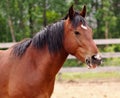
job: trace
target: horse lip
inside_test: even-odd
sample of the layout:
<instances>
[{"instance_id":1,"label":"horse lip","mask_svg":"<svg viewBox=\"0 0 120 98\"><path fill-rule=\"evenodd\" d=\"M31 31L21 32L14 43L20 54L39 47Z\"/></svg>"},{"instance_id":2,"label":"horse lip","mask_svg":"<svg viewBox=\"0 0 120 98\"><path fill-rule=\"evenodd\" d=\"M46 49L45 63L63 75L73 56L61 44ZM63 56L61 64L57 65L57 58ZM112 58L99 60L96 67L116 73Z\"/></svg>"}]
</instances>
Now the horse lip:
<instances>
[{"instance_id":1,"label":"horse lip","mask_svg":"<svg viewBox=\"0 0 120 98\"><path fill-rule=\"evenodd\" d=\"M88 65L88 69L93 69L97 67L97 65L95 63L94 65L90 63L91 64L86 64Z\"/></svg>"},{"instance_id":2,"label":"horse lip","mask_svg":"<svg viewBox=\"0 0 120 98\"><path fill-rule=\"evenodd\" d=\"M99 64L96 64L92 63L92 59L89 57L87 57L85 61L88 66L89 69L96 68L96 66Z\"/></svg>"},{"instance_id":3,"label":"horse lip","mask_svg":"<svg viewBox=\"0 0 120 98\"><path fill-rule=\"evenodd\" d=\"M85 62L88 66L88 68L89 68L93 67L91 66L91 62L89 57L88 56L85 60Z\"/></svg>"},{"instance_id":4,"label":"horse lip","mask_svg":"<svg viewBox=\"0 0 120 98\"><path fill-rule=\"evenodd\" d=\"M88 69L93 69L97 67L96 63L95 65L89 64L88 67Z\"/></svg>"}]
</instances>

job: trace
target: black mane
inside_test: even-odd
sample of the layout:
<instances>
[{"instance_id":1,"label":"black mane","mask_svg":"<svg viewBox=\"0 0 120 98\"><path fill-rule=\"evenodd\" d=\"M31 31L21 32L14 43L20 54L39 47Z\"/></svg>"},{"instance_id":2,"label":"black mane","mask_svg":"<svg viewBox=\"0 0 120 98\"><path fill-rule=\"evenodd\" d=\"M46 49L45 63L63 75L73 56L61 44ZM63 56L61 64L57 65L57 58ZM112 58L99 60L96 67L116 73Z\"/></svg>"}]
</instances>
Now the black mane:
<instances>
[{"instance_id":1,"label":"black mane","mask_svg":"<svg viewBox=\"0 0 120 98\"><path fill-rule=\"evenodd\" d=\"M21 42L20 42L13 47L13 52L16 56L20 56L21 57L25 52L29 46L30 44L37 49L41 49L45 46L47 45L48 47L49 52L51 53L58 52L62 47L63 49L63 45L64 29L64 21L65 21L68 16L69 18L68 14L64 19L51 25L50 25L43 29L35 35L32 39L28 39ZM84 25L86 25L86 21L84 19L80 14L76 12L74 17L71 21L72 24L75 29L79 24L80 22Z\"/></svg>"},{"instance_id":2,"label":"black mane","mask_svg":"<svg viewBox=\"0 0 120 98\"><path fill-rule=\"evenodd\" d=\"M32 41L32 45L38 49L42 48L46 45L48 45L49 52L52 52L50 53L55 52L56 52L62 48L63 46L63 41L64 27L64 22L62 19L61 21L48 26L39 32L34 36Z\"/></svg>"},{"instance_id":3,"label":"black mane","mask_svg":"<svg viewBox=\"0 0 120 98\"><path fill-rule=\"evenodd\" d=\"M46 45L47 45L50 53L56 52L60 50L63 46L63 42L64 26L64 20L62 20L60 21L50 25L43 29L35 35L32 39L28 39L21 42L20 42L13 47L13 51L12 51L14 55L19 56L21 57L25 52L31 43L32 45L32 46L38 49L40 49L44 47Z\"/></svg>"},{"instance_id":4,"label":"black mane","mask_svg":"<svg viewBox=\"0 0 120 98\"><path fill-rule=\"evenodd\" d=\"M25 52L27 48L28 48L32 41L32 39L26 39L13 46L13 48L12 53L16 56L20 56L21 57Z\"/></svg>"}]
</instances>

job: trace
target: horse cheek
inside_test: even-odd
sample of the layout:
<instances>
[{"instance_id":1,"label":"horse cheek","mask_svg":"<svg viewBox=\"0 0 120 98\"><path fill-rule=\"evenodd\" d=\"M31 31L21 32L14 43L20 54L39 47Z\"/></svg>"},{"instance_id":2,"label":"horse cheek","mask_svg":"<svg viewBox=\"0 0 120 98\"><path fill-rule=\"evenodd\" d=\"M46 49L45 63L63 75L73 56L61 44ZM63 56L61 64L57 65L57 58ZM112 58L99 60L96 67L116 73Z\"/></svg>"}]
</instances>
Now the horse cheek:
<instances>
[{"instance_id":1,"label":"horse cheek","mask_svg":"<svg viewBox=\"0 0 120 98\"><path fill-rule=\"evenodd\" d=\"M74 55L76 51L76 50L78 47L78 45L76 41L72 39L71 40L67 41L69 40L65 41L64 45L66 46L64 46L65 50L68 54L70 54Z\"/></svg>"}]
</instances>

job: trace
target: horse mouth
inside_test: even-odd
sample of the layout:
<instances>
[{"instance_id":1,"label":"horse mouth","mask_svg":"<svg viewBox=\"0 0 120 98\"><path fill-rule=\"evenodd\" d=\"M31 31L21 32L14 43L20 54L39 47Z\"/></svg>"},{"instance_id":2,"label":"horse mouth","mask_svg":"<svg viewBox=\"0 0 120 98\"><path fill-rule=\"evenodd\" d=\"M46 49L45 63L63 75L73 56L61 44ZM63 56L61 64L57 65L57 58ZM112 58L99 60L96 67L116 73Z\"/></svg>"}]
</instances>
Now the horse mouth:
<instances>
[{"instance_id":1,"label":"horse mouth","mask_svg":"<svg viewBox=\"0 0 120 98\"><path fill-rule=\"evenodd\" d=\"M100 65L102 61L102 58L101 57L97 55L93 55L92 57L87 57L85 61L88 66L88 68L92 69L90 68L96 68L96 66Z\"/></svg>"}]
</instances>

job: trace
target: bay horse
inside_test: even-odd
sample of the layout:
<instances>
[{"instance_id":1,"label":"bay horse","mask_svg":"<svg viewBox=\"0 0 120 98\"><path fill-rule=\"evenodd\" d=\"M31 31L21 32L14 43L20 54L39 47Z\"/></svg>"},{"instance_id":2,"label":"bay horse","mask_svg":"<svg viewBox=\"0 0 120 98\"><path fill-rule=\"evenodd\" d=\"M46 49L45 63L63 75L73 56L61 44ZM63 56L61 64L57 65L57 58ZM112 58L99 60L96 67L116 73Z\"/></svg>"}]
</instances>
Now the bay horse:
<instances>
[{"instance_id":1,"label":"bay horse","mask_svg":"<svg viewBox=\"0 0 120 98\"><path fill-rule=\"evenodd\" d=\"M69 9L68 13L64 19L50 25L46 27L36 34L33 38L24 40L20 42L6 50L1 50L0 53L0 98L50 98L52 94L54 87L55 77L58 72L62 66L66 59L69 54L73 55L83 62L87 62L86 63L90 68L94 68L101 63L101 55L100 57L99 51L92 37L92 30L87 24L85 20L86 10L86 6L84 6L81 12L78 12L74 10L73 6L72 5Z\"/></svg>"}]
</instances>

